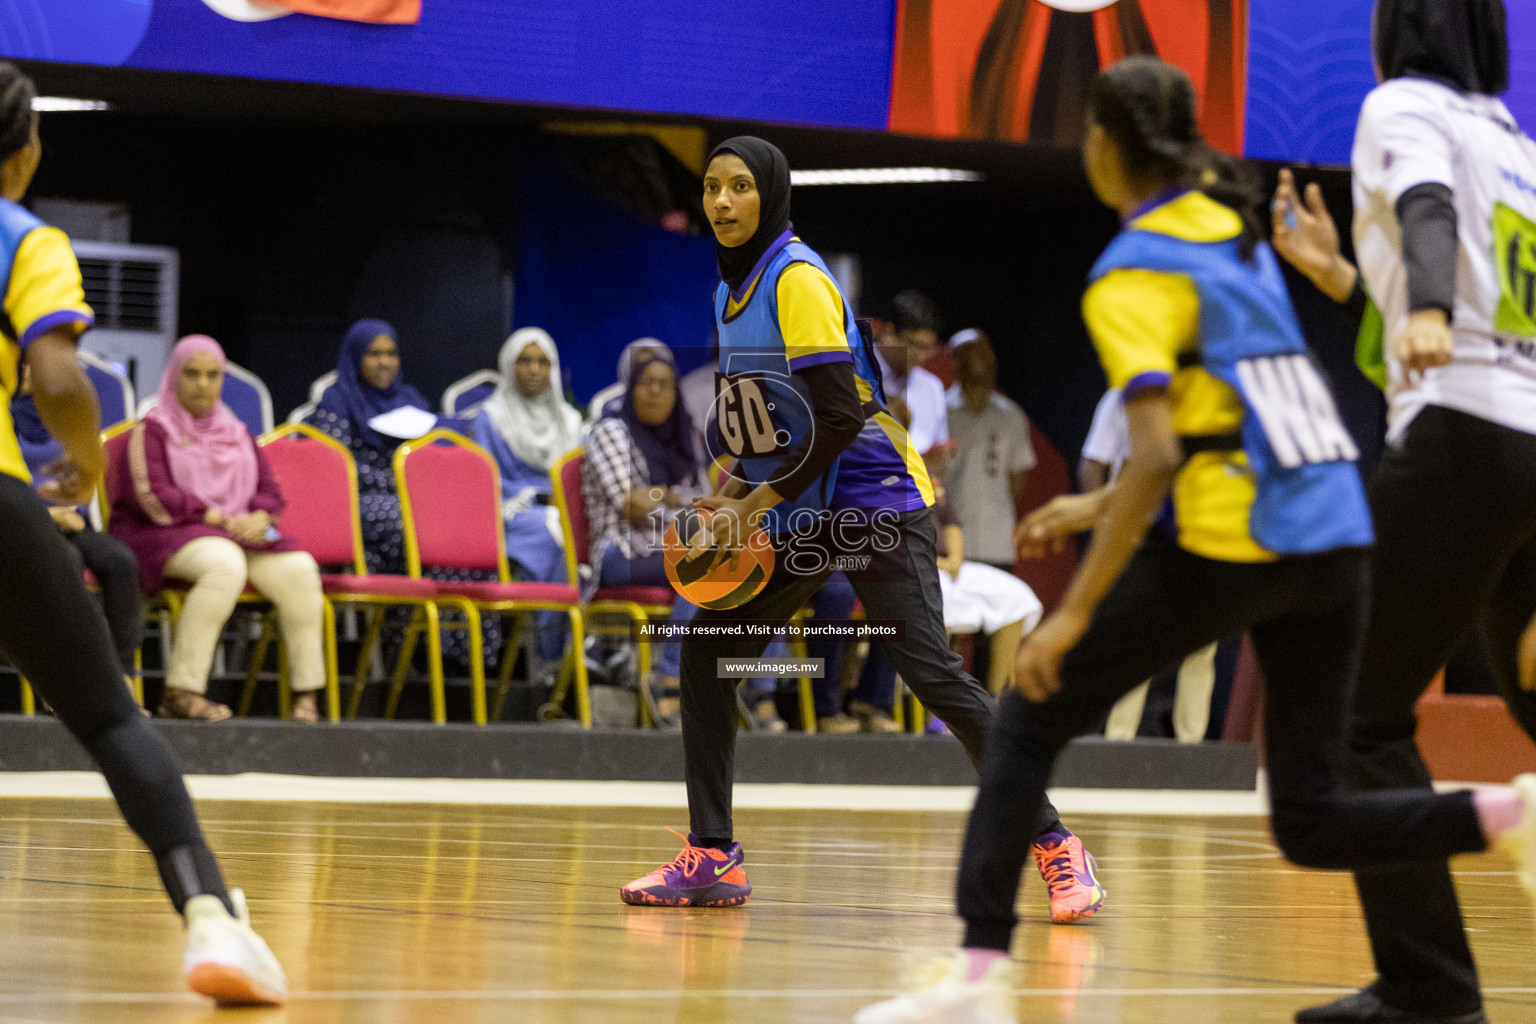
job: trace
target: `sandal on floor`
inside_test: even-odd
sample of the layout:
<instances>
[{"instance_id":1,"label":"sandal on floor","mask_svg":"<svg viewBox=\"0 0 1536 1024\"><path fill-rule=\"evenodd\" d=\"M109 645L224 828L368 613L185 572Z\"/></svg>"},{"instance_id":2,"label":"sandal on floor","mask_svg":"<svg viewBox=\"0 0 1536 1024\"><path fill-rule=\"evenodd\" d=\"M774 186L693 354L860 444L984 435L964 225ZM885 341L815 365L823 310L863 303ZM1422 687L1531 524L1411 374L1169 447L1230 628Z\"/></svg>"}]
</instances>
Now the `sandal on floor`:
<instances>
[{"instance_id":1,"label":"sandal on floor","mask_svg":"<svg viewBox=\"0 0 1536 1024\"><path fill-rule=\"evenodd\" d=\"M231 718L233 713L229 707L207 699L200 694L174 689L166 689L156 713L157 717L208 722L219 722Z\"/></svg>"},{"instance_id":2,"label":"sandal on floor","mask_svg":"<svg viewBox=\"0 0 1536 1024\"><path fill-rule=\"evenodd\" d=\"M788 724L778 715L776 703L771 696L758 701L753 710L753 715L756 729L774 733L788 732Z\"/></svg>"},{"instance_id":3,"label":"sandal on floor","mask_svg":"<svg viewBox=\"0 0 1536 1024\"><path fill-rule=\"evenodd\" d=\"M317 702L312 698L308 701L299 700L296 695L291 711L291 720L306 724L316 724L321 720Z\"/></svg>"},{"instance_id":4,"label":"sandal on floor","mask_svg":"<svg viewBox=\"0 0 1536 1024\"><path fill-rule=\"evenodd\" d=\"M861 723L863 731L875 733L899 733L903 731L902 727L896 723L890 713L864 701L854 700L849 703L848 712Z\"/></svg>"}]
</instances>

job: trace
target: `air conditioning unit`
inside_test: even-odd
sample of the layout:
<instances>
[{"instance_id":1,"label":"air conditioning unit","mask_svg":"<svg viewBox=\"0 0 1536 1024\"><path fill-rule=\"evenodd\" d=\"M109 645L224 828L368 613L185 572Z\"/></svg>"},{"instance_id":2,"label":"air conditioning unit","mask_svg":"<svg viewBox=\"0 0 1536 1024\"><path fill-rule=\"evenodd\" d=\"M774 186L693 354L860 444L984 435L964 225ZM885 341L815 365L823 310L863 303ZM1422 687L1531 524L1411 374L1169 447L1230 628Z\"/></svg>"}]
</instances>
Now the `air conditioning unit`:
<instances>
[{"instance_id":1,"label":"air conditioning unit","mask_svg":"<svg viewBox=\"0 0 1536 1024\"><path fill-rule=\"evenodd\" d=\"M95 327L82 337L81 346L120 365L140 395L154 394L177 337L179 282L179 253L174 248L74 240L72 244L80 265L86 300L95 312Z\"/></svg>"}]
</instances>

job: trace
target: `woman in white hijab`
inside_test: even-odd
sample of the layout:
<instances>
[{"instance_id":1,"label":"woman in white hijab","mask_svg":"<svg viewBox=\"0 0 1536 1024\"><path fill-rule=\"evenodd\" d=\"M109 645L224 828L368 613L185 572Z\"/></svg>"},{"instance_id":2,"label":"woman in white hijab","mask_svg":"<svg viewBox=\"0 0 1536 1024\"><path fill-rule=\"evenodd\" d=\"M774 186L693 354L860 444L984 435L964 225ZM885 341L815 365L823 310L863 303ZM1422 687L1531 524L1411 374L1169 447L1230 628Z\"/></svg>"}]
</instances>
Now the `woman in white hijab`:
<instances>
[{"instance_id":1,"label":"woman in white hijab","mask_svg":"<svg viewBox=\"0 0 1536 1024\"><path fill-rule=\"evenodd\" d=\"M561 529L557 510L550 504L551 468L560 457L581 444L582 416L562 398L559 356L553 338L541 328L527 327L514 332L504 345L499 356L500 383L471 423L471 438L495 457L500 470L507 556L519 578L532 582L567 582ZM558 612L538 614L536 653L544 663L557 661L564 645L564 616Z\"/></svg>"}]
</instances>

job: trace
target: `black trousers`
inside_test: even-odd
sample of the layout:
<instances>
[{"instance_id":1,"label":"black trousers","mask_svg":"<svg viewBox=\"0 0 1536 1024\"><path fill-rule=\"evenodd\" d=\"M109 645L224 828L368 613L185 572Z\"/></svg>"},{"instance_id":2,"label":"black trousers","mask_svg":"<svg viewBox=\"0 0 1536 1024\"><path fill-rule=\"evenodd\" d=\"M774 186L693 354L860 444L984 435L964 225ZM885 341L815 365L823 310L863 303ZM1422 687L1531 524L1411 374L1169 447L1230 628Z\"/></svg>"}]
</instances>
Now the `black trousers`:
<instances>
[{"instance_id":1,"label":"black trousers","mask_svg":"<svg viewBox=\"0 0 1536 1024\"><path fill-rule=\"evenodd\" d=\"M1526 732L1536 738L1536 695L1519 689L1516 662L1518 639L1536 611L1536 437L1449 409L1429 407L1415 417L1401 445L1386 451L1370 490L1377 531L1370 626L1358 683L1351 743L1357 780L1363 788L1430 787L1430 775L1415 744L1415 704L1438 672L1476 629L1481 627L1500 694ZM1445 1014L1468 1012L1481 1005L1476 972L1448 866L1438 859L1355 872L1379 977L1373 990L1394 1007Z\"/></svg>"},{"instance_id":2,"label":"black trousers","mask_svg":"<svg viewBox=\"0 0 1536 1024\"><path fill-rule=\"evenodd\" d=\"M927 509L902 514L881 530L831 529L825 523L796 537L794 545L802 554L869 555L868 565L842 566L869 619L905 622L905 641L887 645L904 680L921 702L949 726L977 766L995 714L994 702L984 687L963 670L963 659L949 648L944 628L932 513ZM733 837L731 800L737 713L734 691L740 680L717 678L716 658L750 659L760 656L770 637L719 642L684 641L681 656L681 708L691 822L695 836L721 841ZM784 623L809 600L835 568L828 564L807 572L803 567L820 559L786 555L784 542L776 542L776 568L764 590L745 604L730 610L701 609L693 620L696 624L750 620ZM1053 807L1041 803L1028 838L1062 827Z\"/></svg>"},{"instance_id":3,"label":"black trousers","mask_svg":"<svg viewBox=\"0 0 1536 1024\"><path fill-rule=\"evenodd\" d=\"M1368 553L1355 549L1255 565L1219 562L1191 555L1165 540L1147 541L1097 610L1087 633L1062 661L1060 691L1042 703L1032 703L1015 690L1004 696L988 749L978 797L969 822L958 880L958 908L966 923L966 946L1007 950L1016 921L1014 906L1021 871L1030 850L1027 824L1038 810L1057 755L1070 739L1096 726L1117 700L1152 675L1223 636L1248 630L1267 681L1265 733L1273 832L1284 855L1302 866L1341 869L1373 864L1436 860L1486 847L1469 793L1438 795L1411 788L1358 794L1349 785L1345 738L1351 687L1363 638L1368 582Z\"/></svg>"},{"instance_id":4,"label":"black trousers","mask_svg":"<svg viewBox=\"0 0 1536 1024\"><path fill-rule=\"evenodd\" d=\"M136 558L127 546L112 536L89 529L64 535L77 555L83 568L91 571L99 585L102 605L122 673L132 676L135 665L135 656L142 642L143 620Z\"/></svg>"},{"instance_id":5,"label":"black trousers","mask_svg":"<svg viewBox=\"0 0 1536 1024\"><path fill-rule=\"evenodd\" d=\"M80 557L56 527L27 483L0 473L0 653L26 677L91 756L103 774L127 822L156 857L166 886L179 910L189 896L204 892L225 897L224 885L204 840L174 752L140 712L123 681L123 673L102 610L83 586Z\"/></svg>"}]
</instances>

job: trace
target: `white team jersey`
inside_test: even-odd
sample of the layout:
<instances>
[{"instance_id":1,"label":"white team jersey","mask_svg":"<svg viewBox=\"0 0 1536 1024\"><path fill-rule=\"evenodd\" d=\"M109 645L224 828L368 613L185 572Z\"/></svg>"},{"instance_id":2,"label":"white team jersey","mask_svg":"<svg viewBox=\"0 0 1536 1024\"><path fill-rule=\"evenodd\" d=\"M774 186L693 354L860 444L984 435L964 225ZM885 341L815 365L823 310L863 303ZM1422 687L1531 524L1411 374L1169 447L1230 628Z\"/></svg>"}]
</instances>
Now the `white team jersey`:
<instances>
[{"instance_id":1,"label":"white team jersey","mask_svg":"<svg viewBox=\"0 0 1536 1024\"><path fill-rule=\"evenodd\" d=\"M1524 432L1536 433L1536 143L1522 133L1504 104L1495 97L1462 94L1433 81L1400 77L1375 88L1362 108L1352 159L1356 249L1365 288L1382 312L1386 330L1389 377L1389 439L1399 439L1416 413L1426 405L1447 407ZM1392 357L1392 340L1405 328L1408 317L1408 287L1395 204L1408 190L1423 183L1441 183L1452 189L1458 221L1459 248L1453 330L1455 342L1453 362L1411 381Z\"/></svg>"}]
</instances>

